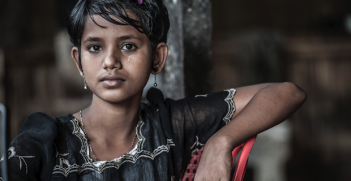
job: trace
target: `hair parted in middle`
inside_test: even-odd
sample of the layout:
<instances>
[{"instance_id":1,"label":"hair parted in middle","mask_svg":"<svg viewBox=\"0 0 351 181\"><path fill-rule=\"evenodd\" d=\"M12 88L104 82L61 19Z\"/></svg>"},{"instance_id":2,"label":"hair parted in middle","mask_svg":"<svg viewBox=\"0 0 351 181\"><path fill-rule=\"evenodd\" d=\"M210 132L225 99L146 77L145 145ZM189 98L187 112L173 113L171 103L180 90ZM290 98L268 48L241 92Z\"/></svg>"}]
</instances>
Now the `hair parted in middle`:
<instances>
[{"instance_id":1,"label":"hair parted in middle","mask_svg":"<svg viewBox=\"0 0 351 181\"><path fill-rule=\"evenodd\" d=\"M70 37L70 41L78 48L79 54L79 66L82 71L80 54L81 48L81 40L85 26L86 18L90 18L96 25L102 28L107 28L96 23L92 17L92 15L99 15L103 18L111 23L119 25L130 25L136 28L140 33L145 33L151 42L152 52L152 60L154 60L156 47L161 42L167 43L167 35L170 25L167 9L161 0L143 0L140 5L137 0L79 0L71 12L66 22L67 24L67 29ZM133 19L128 16L127 11L137 17L137 20ZM114 20L111 16L116 17L119 21Z\"/></svg>"}]
</instances>

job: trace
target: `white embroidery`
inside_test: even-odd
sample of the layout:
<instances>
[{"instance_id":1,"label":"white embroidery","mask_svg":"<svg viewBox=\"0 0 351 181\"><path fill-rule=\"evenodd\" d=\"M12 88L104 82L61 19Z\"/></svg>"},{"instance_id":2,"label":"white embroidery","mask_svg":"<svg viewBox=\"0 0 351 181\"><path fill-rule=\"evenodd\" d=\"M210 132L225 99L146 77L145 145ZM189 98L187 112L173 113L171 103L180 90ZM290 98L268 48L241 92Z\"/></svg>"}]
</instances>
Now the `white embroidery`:
<instances>
[{"instance_id":1,"label":"white embroidery","mask_svg":"<svg viewBox=\"0 0 351 181\"><path fill-rule=\"evenodd\" d=\"M190 149L196 148L192 151L192 158L200 149L197 147L201 146L199 147L203 147L205 144L200 143L198 137L199 136L196 136L196 140L194 144L192 145Z\"/></svg>"},{"instance_id":2,"label":"white embroidery","mask_svg":"<svg viewBox=\"0 0 351 181\"><path fill-rule=\"evenodd\" d=\"M8 154L8 159L14 158L15 157L19 158L20 164L20 171L22 168L22 160L25 165L26 167L26 174L28 173L28 169L27 166L28 167L26 162L24 158L33 158L36 156L22 156L16 155L15 147L10 147L8 150L9 156Z\"/></svg>"},{"instance_id":3,"label":"white embroidery","mask_svg":"<svg viewBox=\"0 0 351 181\"><path fill-rule=\"evenodd\" d=\"M58 173L62 174L66 177L67 177L69 173L76 172L78 172L80 167L79 165L75 164L71 165L67 159L63 158L60 155L59 160L59 165L56 165L53 170L53 174L58 174Z\"/></svg>"},{"instance_id":4,"label":"white embroidery","mask_svg":"<svg viewBox=\"0 0 351 181\"><path fill-rule=\"evenodd\" d=\"M56 157L58 157L59 161L59 165L56 165L53 170L53 174L59 173L65 175L63 176L67 177L69 173L74 172L78 172L79 168L79 165L75 164L71 165L68 160L63 157L65 157L69 155L69 153L60 154L57 149L56 144L54 144L54 145L56 149Z\"/></svg>"},{"instance_id":5,"label":"white embroidery","mask_svg":"<svg viewBox=\"0 0 351 181\"><path fill-rule=\"evenodd\" d=\"M79 172L80 166L76 164L72 165L71 165L67 168L65 168L61 165L56 165L53 170L53 173L51 174L61 174L65 176L66 177L67 177L69 173L78 172Z\"/></svg>"},{"instance_id":6,"label":"white embroidery","mask_svg":"<svg viewBox=\"0 0 351 181\"><path fill-rule=\"evenodd\" d=\"M190 149L194 149L192 148L199 146L204 146L205 144L200 143L197 135L196 137L196 141L195 142Z\"/></svg>"},{"instance_id":7,"label":"white embroidery","mask_svg":"<svg viewBox=\"0 0 351 181\"><path fill-rule=\"evenodd\" d=\"M173 141L172 139L167 139L167 144L169 144L171 146L176 146Z\"/></svg>"},{"instance_id":8,"label":"white embroidery","mask_svg":"<svg viewBox=\"0 0 351 181\"><path fill-rule=\"evenodd\" d=\"M115 161L111 160L105 161L104 160L102 164L98 164L99 166L94 165L93 161L88 155L86 147L87 147L87 141L84 135L80 132L79 121L75 119L70 120L74 127L73 134L79 138L82 144L80 152L86 162L81 166L74 164L65 169L59 166L55 166L53 173L59 173L64 175L67 177L68 174L74 172L82 173L83 171L90 170L94 171L100 174L105 170L109 168L114 168L118 169L123 164L127 162L134 163L141 157L148 158L153 160L155 157L164 152L170 152L170 147L174 145L173 140L167 140L167 145L161 145L151 152L152 151L144 150L142 149L146 138L142 134L141 129L144 124L145 123L141 120L138 122L136 130L137 130L137 136L138 140L137 145L137 149L135 154L126 154L121 156L119 161ZM68 165L63 159L63 165Z\"/></svg>"},{"instance_id":9,"label":"white embroidery","mask_svg":"<svg viewBox=\"0 0 351 181\"><path fill-rule=\"evenodd\" d=\"M229 89L225 91L228 91L228 95L225 99L226 103L227 101L228 107L228 111L226 115L223 119L223 120L227 125L230 122L232 117L236 110L235 104L233 100L234 94L235 96L236 90L234 89Z\"/></svg>"},{"instance_id":10,"label":"white embroidery","mask_svg":"<svg viewBox=\"0 0 351 181\"><path fill-rule=\"evenodd\" d=\"M195 98L200 97L207 97L207 94L203 94L205 95L196 95Z\"/></svg>"}]
</instances>

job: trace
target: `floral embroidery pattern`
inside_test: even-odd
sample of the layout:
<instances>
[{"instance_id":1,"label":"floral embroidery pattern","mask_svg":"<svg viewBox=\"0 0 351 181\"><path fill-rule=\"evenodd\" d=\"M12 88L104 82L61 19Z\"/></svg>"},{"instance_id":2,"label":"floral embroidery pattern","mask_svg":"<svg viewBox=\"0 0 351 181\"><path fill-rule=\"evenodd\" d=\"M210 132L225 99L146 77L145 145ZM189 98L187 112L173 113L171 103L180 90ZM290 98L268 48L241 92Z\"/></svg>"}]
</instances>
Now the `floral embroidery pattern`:
<instances>
[{"instance_id":1,"label":"floral embroidery pattern","mask_svg":"<svg viewBox=\"0 0 351 181\"><path fill-rule=\"evenodd\" d=\"M56 149L56 157L58 157L59 161L59 165L56 165L53 170L53 174L58 173L65 175L65 177L67 177L69 173L74 172L78 172L79 166L80 165L75 164L71 165L68 160L63 157L66 157L70 154L68 153L60 154L57 149L56 144L54 144L54 145Z\"/></svg>"},{"instance_id":2,"label":"floral embroidery pattern","mask_svg":"<svg viewBox=\"0 0 351 181\"><path fill-rule=\"evenodd\" d=\"M22 161L25 165L26 169L26 174L28 173L27 162L26 164L25 158L33 158L36 156L22 156L16 155L15 147L10 147L8 150L8 159L14 158L15 157L19 158L20 164L20 171L22 168Z\"/></svg>"}]
</instances>

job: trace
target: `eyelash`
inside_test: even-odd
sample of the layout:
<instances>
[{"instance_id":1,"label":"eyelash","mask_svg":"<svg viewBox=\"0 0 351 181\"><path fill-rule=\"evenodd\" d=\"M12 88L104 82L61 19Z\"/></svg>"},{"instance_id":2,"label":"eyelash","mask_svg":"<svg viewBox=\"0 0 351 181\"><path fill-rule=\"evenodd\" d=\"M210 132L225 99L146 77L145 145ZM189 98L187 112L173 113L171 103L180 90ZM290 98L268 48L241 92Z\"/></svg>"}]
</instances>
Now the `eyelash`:
<instances>
[{"instance_id":1,"label":"eyelash","mask_svg":"<svg viewBox=\"0 0 351 181\"><path fill-rule=\"evenodd\" d=\"M131 51L129 50L134 50L138 47L135 45L130 43L126 43L128 44L124 44L122 47L122 50ZM101 51L102 49L102 47L98 45L92 45L88 47L88 51L93 52ZM128 45L130 45L133 47L130 49L124 48ZM94 50L94 48L93 50L94 46L98 46L99 48L99 50Z\"/></svg>"},{"instance_id":2,"label":"eyelash","mask_svg":"<svg viewBox=\"0 0 351 181\"><path fill-rule=\"evenodd\" d=\"M102 49L102 47L98 45L92 45L88 47L88 51L93 52L101 51ZM99 50L95 50L91 49L95 46L98 46L99 48Z\"/></svg>"},{"instance_id":3,"label":"eyelash","mask_svg":"<svg viewBox=\"0 0 351 181\"><path fill-rule=\"evenodd\" d=\"M125 44L122 46L122 50L128 50L126 51L130 50L128 51L133 50L134 50L138 47L134 44L129 43ZM126 47L128 45L131 45L133 47L130 49L123 48Z\"/></svg>"}]
</instances>

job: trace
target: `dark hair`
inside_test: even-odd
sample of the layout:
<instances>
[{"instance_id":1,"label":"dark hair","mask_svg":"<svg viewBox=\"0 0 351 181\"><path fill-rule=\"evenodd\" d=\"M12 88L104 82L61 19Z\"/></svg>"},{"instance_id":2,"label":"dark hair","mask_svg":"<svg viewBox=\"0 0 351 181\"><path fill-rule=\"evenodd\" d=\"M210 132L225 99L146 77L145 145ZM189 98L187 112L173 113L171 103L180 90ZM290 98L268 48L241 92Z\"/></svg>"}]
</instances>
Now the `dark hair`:
<instances>
[{"instance_id":1,"label":"dark hair","mask_svg":"<svg viewBox=\"0 0 351 181\"><path fill-rule=\"evenodd\" d=\"M167 42L167 34L170 26L168 12L161 0L144 0L142 4L138 4L138 0L79 0L71 12L71 13L67 19L67 29L70 37L70 41L76 46L78 47L79 55L79 66L82 71L80 55L81 47L81 40L85 25L85 22L87 17L91 18L93 22L102 28L106 28L96 23L92 17L92 15L97 14L113 24L122 25L130 25L136 28L138 31L147 35L151 43L152 49L152 60L154 60L156 46L161 42ZM130 18L126 12L127 9L139 19L137 20ZM110 17L114 16L120 20L119 22Z\"/></svg>"}]
</instances>

